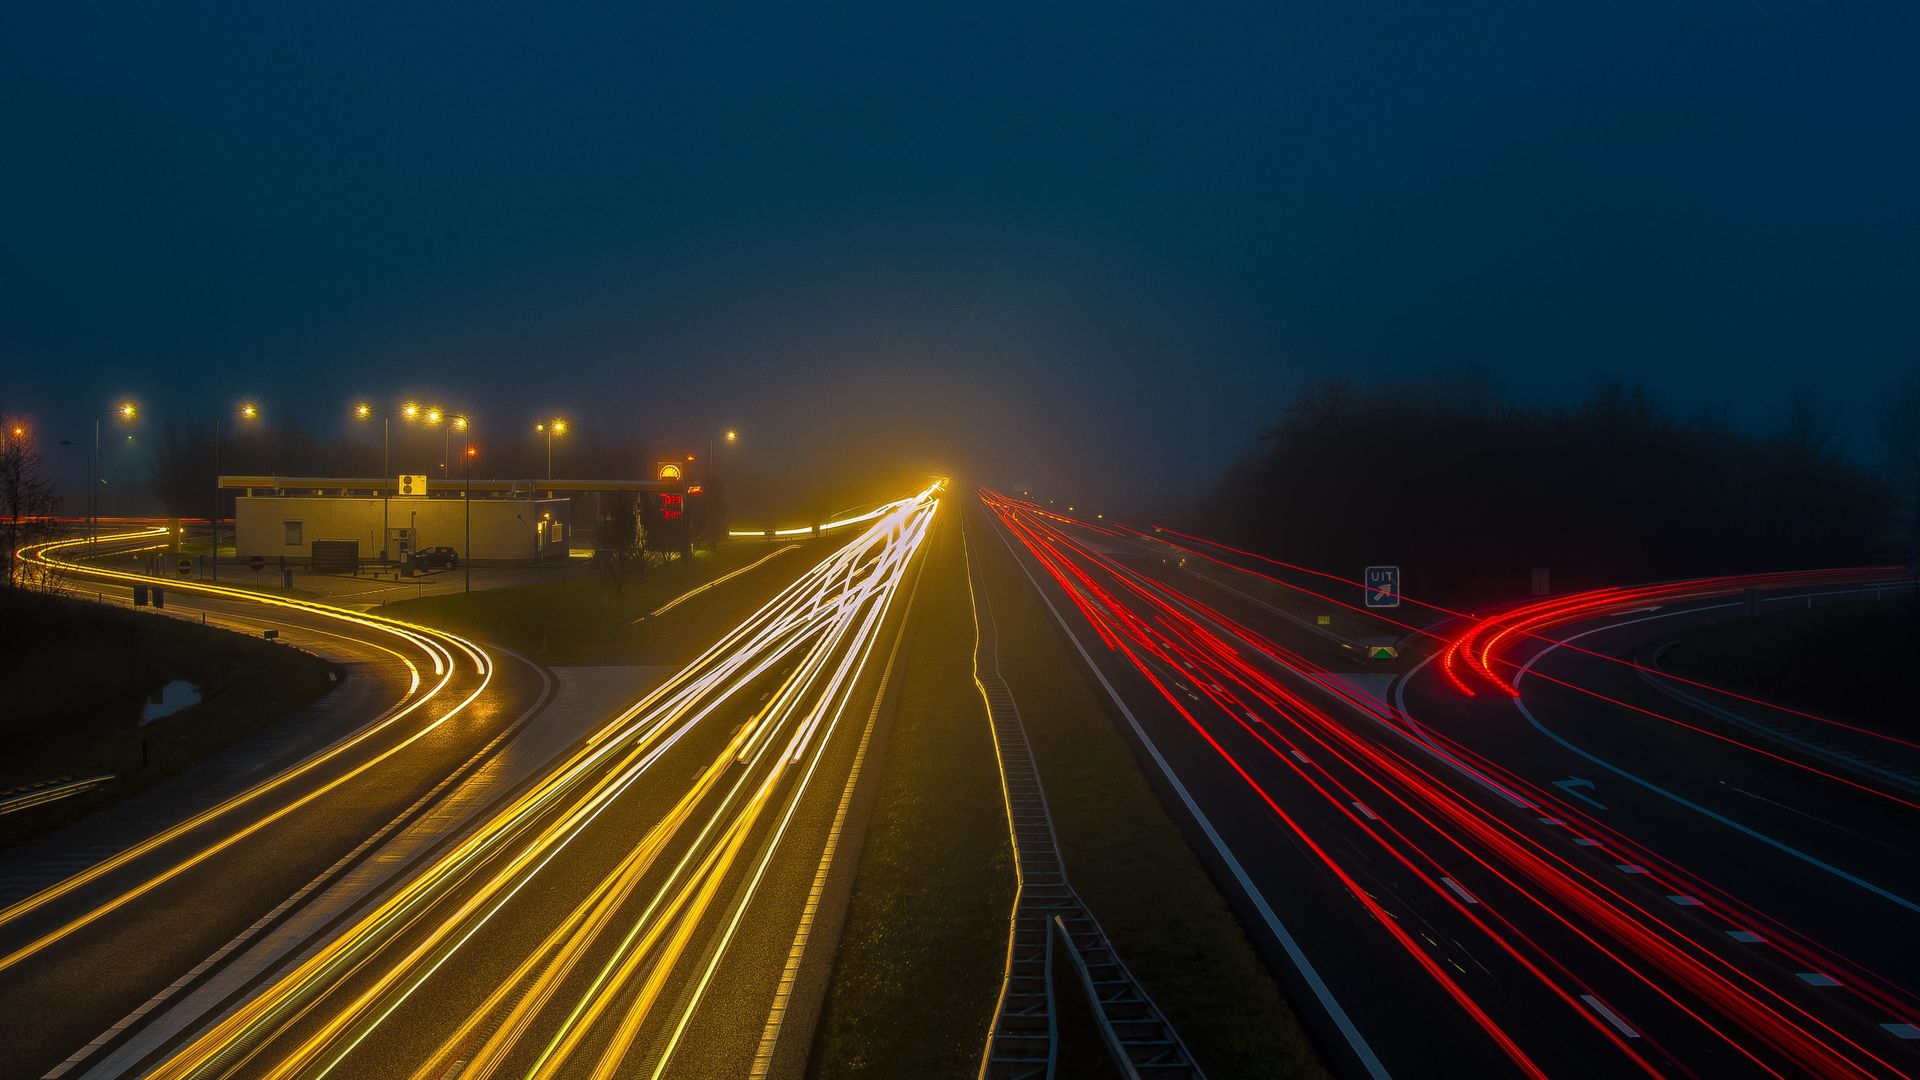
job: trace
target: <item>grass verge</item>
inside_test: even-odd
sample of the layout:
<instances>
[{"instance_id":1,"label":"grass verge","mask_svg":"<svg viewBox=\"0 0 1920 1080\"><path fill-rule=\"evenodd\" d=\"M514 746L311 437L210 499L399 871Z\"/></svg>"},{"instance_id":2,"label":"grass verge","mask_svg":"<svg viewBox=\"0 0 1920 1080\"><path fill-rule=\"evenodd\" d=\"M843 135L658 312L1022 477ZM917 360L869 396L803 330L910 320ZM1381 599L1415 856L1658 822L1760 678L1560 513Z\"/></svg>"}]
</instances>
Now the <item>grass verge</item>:
<instances>
[{"instance_id":1,"label":"grass verge","mask_svg":"<svg viewBox=\"0 0 1920 1080\"><path fill-rule=\"evenodd\" d=\"M0 790L65 776L111 773L118 779L101 789L0 818L0 844L12 843L76 817L104 803L150 786L316 701L336 684L332 666L306 652L162 615L128 611L68 598L15 592L5 598L0 640L0 738L9 749L0 768ZM148 692L177 679L197 685L201 702L141 727L138 722Z\"/></svg>"},{"instance_id":2,"label":"grass verge","mask_svg":"<svg viewBox=\"0 0 1920 1080\"><path fill-rule=\"evenodd\" d=\"M1662 667L1694 679L1829 716L1905 734L1920 732L1920 719L1911 708L1908 675L1920 666L1920 610L1907 596L1890 592L1884 601L1865 600L1770 612L1761 616L1723 621L1690 631L1662 656Z\"/></svg>"},{"instance_id":3,"label":"grass verge","mask_svg":"<svg viewBox=\"0 0 1920 1080\"><path fill-rule=\"evenodd\" d=\"M957 508L947 508L937 521L902 661L900 688L844 928L811 1054L810 1075L827 1080L849 1077L971 1077L977 1070L1003 970L1014 877L1008 831L990 728L972 677L973 629Z\"/></svg>"},{"instance_id":4,"label":"grass verge","mask_svg":"<svg viewBox=\"0 0 1920 1080\"><path fill-rule=\"evenodd\" d=\"M1317 1077L1326 1075L1312 1044L1228 906L1139 768L1132 749L1073 650L988 519L969 507L968 536L992 602L999 637L1001 672L1014 693L1039 768L1069 879L1105 930L1122 959L1171 1021L1204 1071L1213 1076Z\"/></svg>"},{"instance_id":5,"label":"grass verge","mask_svg":"<svg viewBox=\"0 0 1920 1080\"><path fill-rule=\"evenodd\" d=\"M602 575L570 576L560 580L392 602L379 609L381 615L430 625L511 648L547 665L632 664L650 652L663 625L675 625L702 607L705 596L680 607L663 620L650 613L691 589L752 563L778 549L757 541L722 544L716 552L699 552L692 558L649 569L644 579L629 576L619 587ZM819 559L824 550L815 542L769 560L768 567L784 567L796 573ZM755 576L756 570L715 589L715 593Z\"/></svg>"}]
</instances>

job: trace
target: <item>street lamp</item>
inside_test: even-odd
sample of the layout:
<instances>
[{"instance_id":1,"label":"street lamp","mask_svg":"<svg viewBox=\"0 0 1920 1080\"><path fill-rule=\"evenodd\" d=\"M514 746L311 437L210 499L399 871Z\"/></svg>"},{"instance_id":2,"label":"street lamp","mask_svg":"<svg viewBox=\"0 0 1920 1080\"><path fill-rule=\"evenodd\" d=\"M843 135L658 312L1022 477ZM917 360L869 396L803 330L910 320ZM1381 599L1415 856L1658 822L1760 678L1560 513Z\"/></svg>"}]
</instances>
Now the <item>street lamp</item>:
<instances>
[{"instance_id":1,"label":"street lamp","mask_svg":"<svg viewBox=\"0 0 1920 1080\"><path fill-rule=\"evenodd\" d=\"M390 533L388 514L389 485L392 481L389 458L391 412L373 408L368 402L357 403L354 411L357 419L366 419L378 414L382 419L383 448L381 485L383 506L383 528L380 544L380 559L383 564L387 561L387 546ZM405 407L410 410L416 408L410 404Z\"/></svg>"},{"instance_id":2,"label":"street lamp","mask_svg":"<svg viewBox=\"0 0 1920 1080\"><path fill-rule=\"evenodd\" d=\"M131 401L123 401L117 408L98 412L94 420L94 436L92 452L89 458L89 546L97 542L97 522L99 503L97 490L102 481L95 475L94 466L99 461L100 445L100 426L103 419L111 413L116 413L122 420L131 421L137 418L139 408Z\"/></svg>"},{"instance_id":3,"label":"street lamp","mask_svg":"<svg viewBox=\"0 0 1920 1080\"><path fill-rule=\"evenodd\" d=\"M567 422L562 418L555 418L542 422L537 422L534 427L535 432L546 434L547 450L547 478L550 482L553 478L553 439L556 435L565 436L567 429Z\"/></svg>"},{"instance_id":4,"label":"street lamp","mask_svg":"<svg viewBox=\"0 0 1920 1080\"><path fill-rule=\"evenodd\" d=\"M710 436L708 465L706 471L706 482L710 485L717 484L717 476L715 472L717 461L715 450L717 443L722 440L730 445L738 442L738 432L733 429L728 429L723 433Z\"/></svg>"},{"instance_id":5,"label":"street lamp","mask_svg":"<svg viewBox=\"0 0 1920 1080\"><path fill-rule=\"evenodd\" d=\"M463 441L463 512L465 537L461 558L464 576L464 591L471 592L471 464L478 451L471 439L472 420L464 415L454 415L450 426L469 433Z\"/></svg>"},{"instance_id":6,"label":"street lamp","mask_svg":"<svg viewBox=\"0 0 1920 1080\"><path fill-rule=\"evenodd\" d=\"M220 508L220 454L222 438L222 422L230 415L237 416L245 422L258 418L259 410L254 403L245 403L232 410L230 414L216 414L214 421L214 495L213 510L209 523L212 534L211 579L218 581L218 563L220 532L219 528Z\"/></svg>"},{"instance_id":7,"label":"street lamp","mask_svg":"<svg viewBox=\"0 0 1920 1080\"><path fill-rule=\"evenodd\" d=\"M441 466L443 477L450 478L450 446L451 430L462 427L464 423L464 418L444 414L442 409L437 406L418 406L410 403L404 407L403 414L407 420L418 420L428 426L438 426L444 419L450 421L448 428L443 430L443 456Z\"/></svg>"}]
</instances>

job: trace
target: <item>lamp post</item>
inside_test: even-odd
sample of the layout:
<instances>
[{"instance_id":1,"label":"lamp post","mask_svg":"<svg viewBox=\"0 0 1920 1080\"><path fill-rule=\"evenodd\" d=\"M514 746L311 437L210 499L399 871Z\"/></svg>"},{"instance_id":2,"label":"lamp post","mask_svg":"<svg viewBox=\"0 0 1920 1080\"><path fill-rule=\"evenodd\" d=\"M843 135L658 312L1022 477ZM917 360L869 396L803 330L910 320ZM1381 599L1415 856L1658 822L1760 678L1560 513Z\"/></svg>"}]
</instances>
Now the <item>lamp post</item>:
<instances>
[{"instance_id":1,"label":"lamp post","mask_svg":"<svg viewBox=\"0 0 1920 1080\"><path fill-rule=\"evenodd\" d=\"M94 472L94 465L99 461L101 420L108 415L117 413L123 420L134 420L137 416L137 407L132 401L124 401L116 408L99 412L94 419L94 436L92 452L89 458L89 546L97 544L97 522L99 503L97 489L101 482Z\"/></svg>"},{"instance_id":2,"label":"lamp post","mask_svg":"<svg viewBox=\"0 0 1920 1080\"><path fill-rule=\"evenodd\" d=\"M738 440L738 432L733 429L728 429L721 435L710 436L709 447L709 455L706 473L706 483L711 484L717 483L717 476L716 472L717 458L714 452L718 441L723 438L727 444L735 444Z\"/></svg>"},{"instance_id":3,"label":"lamp post","mask_svg":"<svg viewBox=\"0 0 1920 1080\"><path fill-rule=\"evenodd\" d=\"M212 534L211 579L218 581L218 561L220 534L219 526L220 506L220 456L222 437L222 423L229 414L216 414L214 421L214 494L213 511L209 521ZM257 419L259 411L255 404L245 403L232 410L231 414L245 420Z\"/></svg>"},{"instance_id":4,"label":"lamp post","mask_svg":"<svg viewBox=\"0 0 1920 1080\"><path fill-rule=\"evenodd\" d=\"M449 426L444 436L450 446L450 431L459 430L466 434L463 440L463 496L464 540L461 558L465 582L465 591L471 592L471 465L477 451L472 442L473 419L465 414L445 413L436 407L423 411L428 423L437 423L444 419ZM412 406L408 406L410 418L422 414Z\"/></svg>"},{"instance_id":5,"label":"lamp post","mask_svg":"<svg viewBox=\"0 0 1920 1080\"><path fill-rule=\"evenodd\" d=\"M472 420L463 414L451 417L450 427L455 427L466 433L463 443L463 512L465 537L461 560L464 576L464 592L471 592L471 465L476 453L471 434Z\"/></svg>"},{"instance_id":6,"label":"lamp post","mask_svg":"<svg viewBox=\"0 0 1920 1080\"><path fill-rule=\"evenodd\" d=\"M535 423L535 432L546 434L547 452L547 473L546 477L550 482L553 478L553 438L557 435L565 435L567 430L567 421L561 417Z\"/></svg>"},{"instance_id":7,"label":"lamp post","mask_svg":"<svg viewBox=\"0 0 1920 1080\"><path fill-rule=\"evenodd\" d=\"M383 452L381 485L383 506L383 528L380 545L380 557L382 564L387 561L387 548L390 532L388 513L389 485L392 481L390 470L390 427L391 413L385 410L375 409L368 403L363 402L355 405L355 416L359 419L366 419L378 414L382 419Z\"/></svg>"}]
</instances>

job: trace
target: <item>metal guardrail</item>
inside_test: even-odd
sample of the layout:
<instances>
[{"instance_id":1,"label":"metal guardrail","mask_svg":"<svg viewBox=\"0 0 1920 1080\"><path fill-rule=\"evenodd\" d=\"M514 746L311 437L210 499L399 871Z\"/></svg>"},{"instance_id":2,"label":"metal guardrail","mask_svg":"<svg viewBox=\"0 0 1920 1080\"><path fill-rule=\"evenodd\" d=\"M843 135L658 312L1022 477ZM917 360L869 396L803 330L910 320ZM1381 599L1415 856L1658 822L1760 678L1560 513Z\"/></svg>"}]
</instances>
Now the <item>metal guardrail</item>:
<instances>
[{"instance_id":1,"label":"metal guardrail","mask_svg":"<svg viewBox=\"0 0 1920 1080\"><path fill-rule=\"evenodd\" d=\"M978 1074L981 1080L1050 1080L1054 1073L1058 1039L1053 993L1052 966L1056 931L1078 975L1113 1060L1127 1078L1203 1076L1171 1026L1121 962L1101 928L1070 885L1059 853L1043 788L1014 698L998 668L997 635L990 604L969 553L967 564L976 625L975 680L989 711L1008 814L1018 880L1003 986Z\"/></svg>"},{"instance_id":2,"label":"metal guardrail","mask_svg":"<svg viewBox=\"0 0 1920 1080\"><path fill-rule=\"evenodd\" d=\"M0 796L0 816L49 803L96 788L116 778L116 774L103 774L97 776L77 778L62 778L15 790Z\"/></svg>"}]
</instances>

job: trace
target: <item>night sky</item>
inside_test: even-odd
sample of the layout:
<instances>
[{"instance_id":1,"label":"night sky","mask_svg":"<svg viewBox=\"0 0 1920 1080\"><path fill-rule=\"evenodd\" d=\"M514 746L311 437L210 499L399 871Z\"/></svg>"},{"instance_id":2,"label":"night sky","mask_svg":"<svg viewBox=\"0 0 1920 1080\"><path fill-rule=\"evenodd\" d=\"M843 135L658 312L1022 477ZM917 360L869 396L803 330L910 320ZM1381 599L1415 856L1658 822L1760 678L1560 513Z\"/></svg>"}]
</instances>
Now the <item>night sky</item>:
<instances>
[{"instance_id":1,"label":"night sky","mask_svg":"<svg viewBox=\"0 0 1920 1080\"><path fill-rule=\"evenodd\" d=\"M14 5L0 20L0 406L79 437L95 411L133 393L152 416L194 420L245 396L334 434L355 398L429 397L512 430L557 410L584 429L698 443L713 428L739 426L743 466L784 481L946 465L982 478L1159 494L1217 473L1305 378L1479 370L1521 400L1571 399L1604 374L1639 379L1682 411L1720 402L1757 425L1806 384L1851 418L1920 354L1920 9L1912 4L1269 4L1204 12L1192 5L614 5L533 15L468 4L394 11L383 5Z\"/></svg>"}]
</instances>

